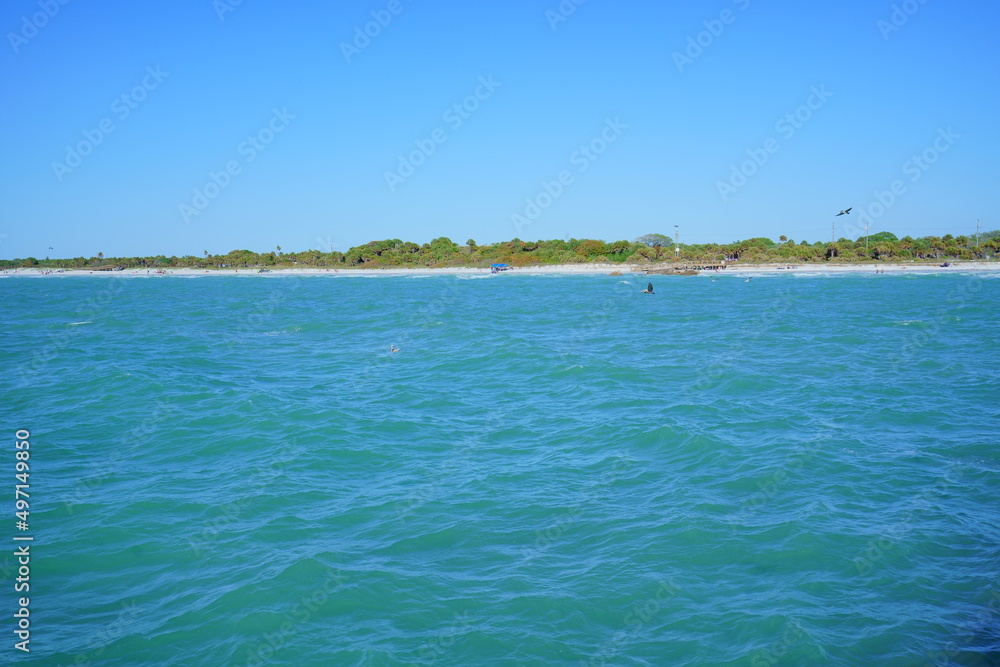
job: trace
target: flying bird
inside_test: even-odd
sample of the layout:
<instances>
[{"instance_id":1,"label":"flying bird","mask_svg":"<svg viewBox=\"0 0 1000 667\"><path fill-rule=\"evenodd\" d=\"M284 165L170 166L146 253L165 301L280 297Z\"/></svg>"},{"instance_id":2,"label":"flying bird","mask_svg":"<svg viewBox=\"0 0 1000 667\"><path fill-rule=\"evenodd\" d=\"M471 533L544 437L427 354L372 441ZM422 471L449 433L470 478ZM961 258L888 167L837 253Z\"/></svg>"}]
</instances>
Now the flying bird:
<instances>
[{"instance_id":1,"label":"flying bird","mask_svg":"<svg viewBox=\"0 0 1000 667\"><path fill-rule=\"evenodd\" d=\"M841 210L835 217L846 214L850 214L850 212L852 209L852 207L845 210Z\"/></svg>"},{"instance_id":2,"label":"flying bird","mask_svg":"<svg viewBox=\"0 0 1000 667\"><path fill-rule=\"evenodd\" d=\"M647 289L642 292L643 293L652 294L654 293L652 283L648 283Z\"/></svg>"}]
</instances>

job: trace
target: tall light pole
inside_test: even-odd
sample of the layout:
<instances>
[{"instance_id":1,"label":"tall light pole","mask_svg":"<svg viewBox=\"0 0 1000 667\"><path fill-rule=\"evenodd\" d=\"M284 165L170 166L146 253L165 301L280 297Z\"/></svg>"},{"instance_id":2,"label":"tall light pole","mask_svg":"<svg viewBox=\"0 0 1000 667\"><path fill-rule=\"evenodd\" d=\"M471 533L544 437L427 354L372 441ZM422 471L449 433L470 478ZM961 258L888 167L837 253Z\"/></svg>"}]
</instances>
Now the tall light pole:
<instances>
[{"instance_id":1,"label":"tall light pole","mask_svg":"<svg viewBox=\"0 0 1000 667\"><path fill-rule=\"evenodd\" d=\"M675 260L679 260L679 226L675 224Z\"/></svg>"},{"instance_id":2,"label":"tall light pole","mask_svg":"<svg viewBox=\"0 0 1000 667\"><path fill-rule=\"evenodd\" d=\"M981 227L980 222L977 218L976 246L978 251L979 246L979 242L980 230Z\"/></svg>"}]
</instances>

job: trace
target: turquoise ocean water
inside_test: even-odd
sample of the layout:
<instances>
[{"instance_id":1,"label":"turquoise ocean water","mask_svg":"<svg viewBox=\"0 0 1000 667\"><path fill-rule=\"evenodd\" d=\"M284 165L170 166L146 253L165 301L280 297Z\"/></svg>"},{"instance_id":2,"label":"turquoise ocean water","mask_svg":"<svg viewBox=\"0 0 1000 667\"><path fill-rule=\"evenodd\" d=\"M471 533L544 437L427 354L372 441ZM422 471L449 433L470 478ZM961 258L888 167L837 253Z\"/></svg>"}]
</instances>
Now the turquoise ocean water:
<instances>
[{"instance_id":1,"label":"turquoise ocean water","mask_svg":"<svg viewBox=\"0 0 1000 667\"><path fill-rule=\"evenodd\" d=\"M653 297L641 294L645 276L514 276L95 278L0 278L0 402L6 436L5 508L0 663L50 665L1000 665L1000 405L999 278L968 275L865 275L657 278ZM14 651L14 433L31 431L31 655Z\"/></svg>"}]
</instances>

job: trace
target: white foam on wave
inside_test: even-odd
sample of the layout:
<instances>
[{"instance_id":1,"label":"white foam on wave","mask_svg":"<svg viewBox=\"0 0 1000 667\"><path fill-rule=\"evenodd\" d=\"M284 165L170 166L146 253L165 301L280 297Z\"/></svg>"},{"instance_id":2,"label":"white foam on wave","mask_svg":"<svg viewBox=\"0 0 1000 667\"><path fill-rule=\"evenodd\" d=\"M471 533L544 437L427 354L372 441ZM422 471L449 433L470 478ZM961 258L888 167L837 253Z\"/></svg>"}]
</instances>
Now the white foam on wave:
<instances>
[{"instance_id":1,"label":"white foam on wave","mask_svg":"<svg viewBox=\"0 0 1000 667\"><path fill-rule=\"evenodd\" d=\"M270 331L263 334L265 336L269 336L288 335L294 333L300 332L303 328L299 326L294 326L287 329L281 330Z\"/></svg>"},{"instance_id":2,"label":"white foam on wave","mask_svg":"<svg viewBox=\"0 0 1000 667\"><path fill-rule=\"evenodd\" d=\"M67 325L68 326L76 326L80 325L89 324L93 322L91 321L81 321L79 322L72 322Z\"/></svg>"}]
</instances>

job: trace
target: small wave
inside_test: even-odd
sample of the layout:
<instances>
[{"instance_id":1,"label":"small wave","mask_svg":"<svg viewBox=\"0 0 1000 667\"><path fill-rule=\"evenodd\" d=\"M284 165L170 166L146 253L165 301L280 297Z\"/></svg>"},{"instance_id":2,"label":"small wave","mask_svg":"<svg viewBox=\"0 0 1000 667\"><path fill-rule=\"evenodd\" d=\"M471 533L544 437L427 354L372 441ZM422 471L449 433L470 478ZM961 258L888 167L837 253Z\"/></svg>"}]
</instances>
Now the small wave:
<instances>
[{"instance_id":1,"label":"small wave","mask_svg":"<svg viewBox=\"0 0 1000 667\"><path fill-rule=\"evenodd\" d=\"M629 285L633 284L630 281L622 280L617 282L619 283L617 284Z\"/></svg>"},{"instance_id":2,"label":"small wave","mask_svg":"<svg viewBox=\"0 0 1000 667\"><path fill-rule=\"evenodd\" d=\"M481 279L488 279L494 276L490 274L485 274L481 275L459 275L455 277L460 280Z\"/></svg>"},{"instance_id":3,"label":"small wave","mask_svg":"<svg viewBox=\"0 0 1000 667\"><path fill-rule=\"evenodd\" d=\"M68 326L74 326L88 324L92 323L92 321L82 321L78 322L72 322L67 325Z\"/></svg>"}]
</instances>

